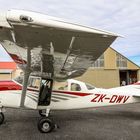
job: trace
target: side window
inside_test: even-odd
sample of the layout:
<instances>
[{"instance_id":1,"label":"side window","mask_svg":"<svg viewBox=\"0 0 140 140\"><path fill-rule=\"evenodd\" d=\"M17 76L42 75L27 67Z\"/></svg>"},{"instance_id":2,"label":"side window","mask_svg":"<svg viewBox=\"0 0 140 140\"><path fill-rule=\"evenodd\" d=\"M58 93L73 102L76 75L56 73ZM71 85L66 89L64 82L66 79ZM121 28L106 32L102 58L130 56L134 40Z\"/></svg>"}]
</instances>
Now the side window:
<instances>
[{"instance_id":1,"label":"side window","mask_svg":"<svg viewBox=\"0 0 140 140\"><path fill-rule=\"evenodd\" d=\"M36 89L39 89L40 88L40 84L41 80L39 77L33 77L31 75L28 81L28 87Z\"/></svg>"},{"instance_id":2,"label":"side window","mask_svg":"<svg viewBox=\"0 0 140 140\"><path fill-rule=\"evenodd\" d=\"M56 83L55 81L55 86L53 86L53 90L66 90L67 92L68 88L68 83L66 82L60 82Z\"/></svg>"},{"instance_id":3,"label":"side window","mask_svg":"<svg viewBox=\"0 0 140 140\"><path fill-rule=\"evenodd\" d=\"M71 83L71 91L81 91L81 89L80 85L75 83Z\"/></svg>"},{"instance_id":4,"label":"side window","mask_svg":"<svg viewBox=\"0 0 140 140\"><path fill-rule=\"evenodd\" d=\"M59 87L59 90L68 90L68 85L66 85L62 87Z\"/></svg>"}]
</instances>

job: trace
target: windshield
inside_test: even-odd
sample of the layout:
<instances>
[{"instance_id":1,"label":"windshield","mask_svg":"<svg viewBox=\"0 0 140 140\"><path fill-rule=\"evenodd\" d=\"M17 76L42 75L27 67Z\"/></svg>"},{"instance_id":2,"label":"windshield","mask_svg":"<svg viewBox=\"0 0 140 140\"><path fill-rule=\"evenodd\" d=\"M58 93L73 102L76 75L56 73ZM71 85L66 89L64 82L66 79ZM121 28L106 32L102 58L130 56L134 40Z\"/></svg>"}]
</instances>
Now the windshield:
<instances>
[{"instance_id":1,"label":"windshield","mask_svg":"<svg viewBox=\"0 0 140 140\"><path fill-rule=\"evenodd\" d=\"M96 88L95 87L91 85L86 83L87 84L85 84L88 90L92 90Z\"/></svg>"},{"instance_id":2,"label":"windshield","mask_svg":"<svg viewBox=\"0 0 140 140\"><path fill-rule=\"evenodd\" d=\"M15 78L14 77L14 81L15 81L20 84L23 84L23 76L19 76Z\"/></svg>"}]
</instances>

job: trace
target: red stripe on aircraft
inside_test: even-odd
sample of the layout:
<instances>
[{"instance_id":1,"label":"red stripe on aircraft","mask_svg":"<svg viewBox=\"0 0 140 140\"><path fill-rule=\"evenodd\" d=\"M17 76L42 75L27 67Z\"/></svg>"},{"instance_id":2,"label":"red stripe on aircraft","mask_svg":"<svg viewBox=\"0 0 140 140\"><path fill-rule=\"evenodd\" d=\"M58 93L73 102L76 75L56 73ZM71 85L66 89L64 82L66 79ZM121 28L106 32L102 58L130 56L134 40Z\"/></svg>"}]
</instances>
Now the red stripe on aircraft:
<instances>
[{"instance_id":1,"label":"red stripe on aircraft","mask_svg":"<svg viewBox=\"0 0 140 140\"><path fill-rule=\"evenodd\" d=\"M0 91L9 90L21 90L22 88L22 86L21 86L16 83L12 81L0 81Z\"/></svg>"},{"instance_id":2,"label":"red stripe on aircraft","mask_svg":"<svg viewBox=\"0 0 140 140\"><path fill-rule=\"evenodd\" d=\"M58 91L54 90L56 91L52 91L59 94L60 93L68 94L72 95L83 96L92 95L89 93L77 92L64 91Z\"/></svg>"},{"instance_id":3,"label":"red stripe on aircraft","mask_svg":"<svg viewBox=\"0 0 140 140\"><path fill-rule=\"evenodd\" d=\"M20 85L19 85L13 81L0 81L0 91L13 90L22 90L22 86ZM91 95L91 93L76 92L64 91L57 91L55 90L52 92L59 93L57 94L62 93L71 95L84 96ZM28 90L33 91L37 91L40 92L37 90L28 88Z\"/></svg>"},{"instance_id":4,"label":"red stripe on aircraft","mask_svg":"<svg viewBox=\"0 0 140 140\"><path fill-rule=\"evenodd\" d=\"M22 86L18 84L13 81L0 81L0 91L14 90L22 90ZM37 92L39 92L39 90L30 88L27 88L27 90Z\"/></svg>"},{"instance_id":5,"label":"red stripe on aircraft","mask_svg":"<svg viewBox=\"0 0 140 140\"><path fill-rule=\"evenodd\" d=\"M132 84L134 85L140 85L140 82L136 83Z\"/></svg>"}]
</instances>

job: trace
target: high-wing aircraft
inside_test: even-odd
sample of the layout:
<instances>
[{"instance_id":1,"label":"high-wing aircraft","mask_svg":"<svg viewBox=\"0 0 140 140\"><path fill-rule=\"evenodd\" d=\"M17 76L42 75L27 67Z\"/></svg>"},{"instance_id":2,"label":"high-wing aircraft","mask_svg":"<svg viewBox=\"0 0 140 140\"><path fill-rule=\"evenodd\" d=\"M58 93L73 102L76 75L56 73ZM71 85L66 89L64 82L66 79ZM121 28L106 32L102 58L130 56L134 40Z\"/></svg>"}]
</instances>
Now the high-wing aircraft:
<instances>
[{"instance_id":1,"label":"high-wing aircraft","mask_svg":"<svg viewBox=\"0 0 140 140\"><path fill-rule=\"evenodd\" d=\"M7 107L20 108L34 109L39 110L45 110L44 117L41 118L38 123L38 128L40 131L45 133L50 132L54 129L54 123L49 117L49 113L50 109L72 109L87 108L96 106L101 105L112 105L114 101L116 104L125 103L129 103L138 100L129 95L119 95L116 93L107 97L106 92L85 93L81 91L67 92L63 92L53 91L53 97L52 95L53 81L60 81L79 76L83 74L91 65L113 42L119 35L110 32L71 23L69 23L63 20L38 13L29 11L21 10L10 10L0 14L0 43L5 49L11 57L24 72L23 79L22 76L18 77L17 82L11 82L7 81L8 86L2 86L0 93L0 124L2 124L4 120L3 108ZM61 97L62 94L65 97Z\"/></svg>"},{"instance_id":2,"label":"high-wing aircraft","mask_svg":"<svg viewBox=\"0 0 140 140\"><path fill-rule=\"evenodd\" d=\"M54 126L53 122L49 119L49 121L46 117L46 106L50 104L49 108L53 110L62 110L75 109L90 108L104 106L116 105L133 103L140 102L140 82L138 82L132 85L125 86L107 89L99 88L97 88L92 85L77 80L71 79L66 80L68 81L63 82L55 83L52 91L51 100L51 105L50 102L50 98L48 101L49 94L47 93L43 94L39 91L40 87L40 77L32 76L31 75L29 81L27 91L25 103L25 107L30 108L37 106L37 102L38 104L39 113L43 118L39 122L38 127L41 132L49 132L53 130ZM0 81L0 99L3 105L4 106L8 106L16 108L19 108L20 103L20 99L22 88L23 77L18 77L13 80L9 81ZM43 83L47 82L44 79ZM44 124L40 125L41 122ZM3 120L1 120L1 124ZM43 105L44 103L44 106L40 106ZM38 95L39 92L39 97Z\"/></svg>"}]
</instances>

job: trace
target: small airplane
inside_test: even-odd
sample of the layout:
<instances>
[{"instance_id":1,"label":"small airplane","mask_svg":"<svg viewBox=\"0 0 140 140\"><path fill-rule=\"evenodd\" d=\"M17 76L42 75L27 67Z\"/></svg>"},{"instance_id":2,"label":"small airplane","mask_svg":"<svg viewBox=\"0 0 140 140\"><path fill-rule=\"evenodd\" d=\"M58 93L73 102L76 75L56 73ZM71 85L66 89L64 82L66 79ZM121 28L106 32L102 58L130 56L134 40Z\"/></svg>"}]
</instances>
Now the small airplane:
<instances>
[{"instance_id":1,"label":"small airplane","mask_svg":"<svg viewBox=\"0 0 140 140\"><path fill-rule=\"evenodd\" d=\"M28 84L27 93L25 101L25 108L36 106L38 102L38 107L39 113L42 117L38 124L38 128L41 132L45 133L49 132L53 130L55 126L55 124L50 120L46 119L46 114L45 110L47 105L51 105L47 109L58 110L80 109L87 108L92 108L102 106L108 106L133 103L140 102L140 82L138 82L132 85L130 85L119 87L107 89L100 88L96 88L95 86L73 79L68 79L67 81L63 82L59 82L55 83L53 87L52 94L48 92L47 94L45 89L45 95L42 91L41 93L40 82L40 77L32 76L30 76ZM13 80L5 81L0 81L0 102L4 105L2 106L8 107L19 108L20 106L20 102L22 87L23 77L19 76ZM2 124L4 120L4 115L2 114L1 113L0 124ZM42 83L43 87L46 83L46 80L45 79ZM46 122L48 123L43 123L44 121ZM51 94L51 98L50 100L50 96Z\"/></svg>"},{"instance_id":2,"label":"small airplane","mask_svg":"<svg viewBox=\"0 0 140 140\"><path fill-rule=\"evenodd\" d=\"M100 90L94 89L89 85L85 85L90 92L84 91L68 91L52 90L54 86L54 81L61 81L80 76L88 69L91 65L115 40L120 35L110 32L80 25L67 22L63 20L39 13L33 12L32 11L18 10L13 9L0 14L0 43L7 52L16 63L24 72L23 79L21 74L15 81L9 81L1 82L0 93L0 124L4 123L4 116L3 112L5 107L12 108L19 108L39 110L40 114L43 115L38 122L38 128L40 132L47 133L52 131L55 126L53 121L49 117L49 113L51 109L62 109L60 110L75 109L88 108L92 107L108 105L123 104L135 102L139 101L138 91L133 95L129 92L125 94L125 91L117 92L113 92L106 90Z\"/></svg>"}]
</instances>

